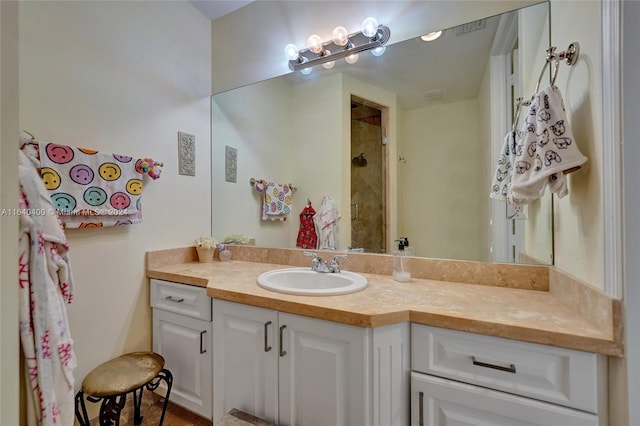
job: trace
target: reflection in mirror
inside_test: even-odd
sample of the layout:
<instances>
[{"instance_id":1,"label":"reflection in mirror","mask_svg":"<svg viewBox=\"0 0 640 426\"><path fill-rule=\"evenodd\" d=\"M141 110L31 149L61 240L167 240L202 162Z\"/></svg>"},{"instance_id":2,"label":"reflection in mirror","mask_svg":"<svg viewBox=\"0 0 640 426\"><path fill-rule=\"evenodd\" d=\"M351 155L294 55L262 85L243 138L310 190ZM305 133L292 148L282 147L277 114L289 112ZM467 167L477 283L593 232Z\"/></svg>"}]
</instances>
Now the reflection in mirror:
<instances>
[{"instance_id":1,"label":"reflection in mirror","mask_svg":"<svg viewBox=\"0 0 640 426\"><path fill-rule=\"evenodd\" d=\"M264 247L295 248L300 224L299 214L309 201L317 212L325 195L334 202L340 214L336 249L372 252L390 252L396 239L408 236L416 256L468 260L552 264L552 200L549 193L514 218L506 203L489 199L492 178L505 133L512 127L516 97L531 98L549 43L548 2L448 29L436 41L426 42L416 38L388 45L385 54L378 58L366 52L354 66L339 60L331 71L318 66L308 76L297 72L212 96L212 141L213 233L217 238L242 233ZM263 194L249 184L251 178L295 185L291 209L285 221L262 221ZM227 146L237 149L237 183L225 182L225 150Z\"/></svg>"}]
</instances>

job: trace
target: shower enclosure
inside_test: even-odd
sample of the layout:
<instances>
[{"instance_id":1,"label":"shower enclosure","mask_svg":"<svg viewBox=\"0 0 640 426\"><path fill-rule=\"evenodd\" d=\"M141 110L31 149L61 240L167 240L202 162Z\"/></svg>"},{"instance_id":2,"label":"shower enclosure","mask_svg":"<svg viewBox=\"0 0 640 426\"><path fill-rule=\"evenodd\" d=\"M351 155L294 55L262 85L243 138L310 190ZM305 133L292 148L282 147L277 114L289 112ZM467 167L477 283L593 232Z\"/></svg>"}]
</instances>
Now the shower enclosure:
<instances>
[{"instance_id":1,"label":"shower enclosure","mask_svg":"<svg viewBox=\"0 0 640 426\"><path fill-rule=\"evenodd\" d=\"M364 249L365 252L382 253L386 252L386 202L385 198L386 188L386 147L383 142L383 111L380 107L374 106L364 100L352 97L351 110L351 249Z\"/></svg>"}]
</instances>

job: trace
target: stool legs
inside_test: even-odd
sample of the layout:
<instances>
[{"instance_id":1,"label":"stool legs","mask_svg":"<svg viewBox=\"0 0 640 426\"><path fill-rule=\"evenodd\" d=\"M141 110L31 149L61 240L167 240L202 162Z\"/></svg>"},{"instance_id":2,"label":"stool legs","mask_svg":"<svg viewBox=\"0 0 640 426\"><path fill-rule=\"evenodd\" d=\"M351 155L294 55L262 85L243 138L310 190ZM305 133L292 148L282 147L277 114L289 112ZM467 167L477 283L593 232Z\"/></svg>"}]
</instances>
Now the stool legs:
<instances>
[{"instance_id":1,"label":"stool legs","mask_svg":"<svg viewBox=\"0 0 640 426\"><path fill-rule=\"evenodd\" d=\"M119 426L120 413L126 402L126 394L117 395L108 397L95 397L87 394L87 399L92 402L98 402L102 400L99 416L99 422L100 426ZM81 389L75 396L75 414L80 426L90 426L90 420L89 420L84 397L84 393Z\"/></svg>"},{"instance_id":2,"label":"stool legs","mask_svg":"<svg viewBox=\"0 0 640 426\"><path fill-rule=\"evenodd\" d=\"M162 369L155 378L146 385L148 390L153 391L159 387L161 381L165 381L167 387L161 417L159 422L159 426L163 425L164 418L168 404L172 385L172 373L166 369Z\"/></svg>"},{"instance_id":3,"label":"stool legs","mask_svg":"<svg viewBox=\"0 0 640 426\"><path fill-rule=\"evenodd\" d=\"M88 416L84 399L84 394L81 389L75 396L75 412L76 418L80 426L89 426L90 424Z\"/></svg>"},{"instance_id":4,"label":"stool legs","mask_svg":"<svg viewBox=\"0 0 640 426\"><path fill-rule=\"evenodd\" d=\"M141 416L141 408L142 398L144 387L140 387L140 388L133 391L134 411L134 425L137 426L141 425L142 423L143 416Z\"/></svg>"},{"instance_id":5,"label":"stool legs","mask_svg":"<svg viewBox=\"0 0 640 426\"><path fill-rule=\"evenodd\" d=\"M122 408L124 408L126 401L126 394L121 394L119 395L101 398L96 398L88 395L88 399L93 402L97 402L102 399L99 417L100 426L119 426L120 415Z\"/></svg>"}]
</instances>

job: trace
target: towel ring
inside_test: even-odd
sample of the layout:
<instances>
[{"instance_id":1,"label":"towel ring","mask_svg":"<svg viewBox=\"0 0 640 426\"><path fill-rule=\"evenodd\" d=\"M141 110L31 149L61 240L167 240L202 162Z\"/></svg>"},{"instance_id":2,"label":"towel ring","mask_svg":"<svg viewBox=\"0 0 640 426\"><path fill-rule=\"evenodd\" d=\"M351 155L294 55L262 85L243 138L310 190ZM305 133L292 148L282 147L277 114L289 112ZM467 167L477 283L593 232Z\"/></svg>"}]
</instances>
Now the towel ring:
<instances>
[{"instance_id":1,"label":"towel ring","mask_svg":"<svg viewBox=\"0 0 640 426\"><path fill-rule=\"evenodd\" d=\"M546 51L547 54L545 63L540 74L533 94L531 100L539 90L540 84L544 76L547 66L550 66L551 61L554 61L554 66L552 70L552 77L551 84L554 85L556 80L560 61L564 60L568 66L572 66L578 61L580 47L578 42L573 42L568 46L567 50L556 53L556 46L550 46Z\"/></svg>"},{"instance_id":2,"label":"towel ring","mask_svg":"<svg viewBox=\"0 0 640 426\"><path fill-rule=\"evenodd\" d=\"M517 127L520 116L521 107L525 106L529 106L532 102L529 100L524 101L522 97L518 97L516 100L516 107L515 116L512 125L512 132L515 132L517 129Z\"/></svg>"}]
</instances>

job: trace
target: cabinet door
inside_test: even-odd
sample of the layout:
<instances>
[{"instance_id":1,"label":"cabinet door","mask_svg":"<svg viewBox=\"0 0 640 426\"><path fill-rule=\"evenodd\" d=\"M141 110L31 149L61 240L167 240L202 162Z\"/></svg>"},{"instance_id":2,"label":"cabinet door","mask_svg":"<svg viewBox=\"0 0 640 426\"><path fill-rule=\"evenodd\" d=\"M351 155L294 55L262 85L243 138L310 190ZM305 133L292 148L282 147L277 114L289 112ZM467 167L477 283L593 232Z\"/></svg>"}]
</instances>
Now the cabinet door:
<instances>
[{"instance_id":1,"label":"cabinet door","mask_svg":"<svg viewBox=\"0 0 640 426\"><path fill-rule=\"evenodd\" d=\"M213 306L214 352L213 360L214 384L214 423L219 420L232 408L236 408L272 422L277 423L278 386L277 379L278 345L276 340L277 318L276 311L214 299Z\"/></svg>"},{"instance_id":2,"label":"cabinet door","mask_svg":"<svg viewBox=\"0 0 640 426\"><path fill-rule=\"evenodd\" d=\"M279 367L279 425L289 425L354 426L371 424L369 404L371 385L368 372L370 367L367 355L368 329L288 314L279 313L279 331L282 336L282 351L278 350L280 358Z\"/></svg>"},{"instance_id":3,"label":"cabinet door","mask_svg":"<svg viewBox=\"0 0 640 426\"><path fill-rule=\"evenodd\" d=\"M597 416L584 412L502 392L432 376L412 372L411 379L412 406L411 426L449 426L453 425L502 426L595 426L599 425Z\"/></svg>"},{"instance_id":4,"label":"cabinet door","mask_svg":"<svg viewBox=\"0 0 640 426\"><path fill-rule=\"evenodd\" d=\"M188 317L157 309L153 309L153 351L163 356L165 360L165 368L171 371L173 378L170 401L180 405L209 419L212 419L212 326L211 322Z\"/></svg>"}]
</instances>

